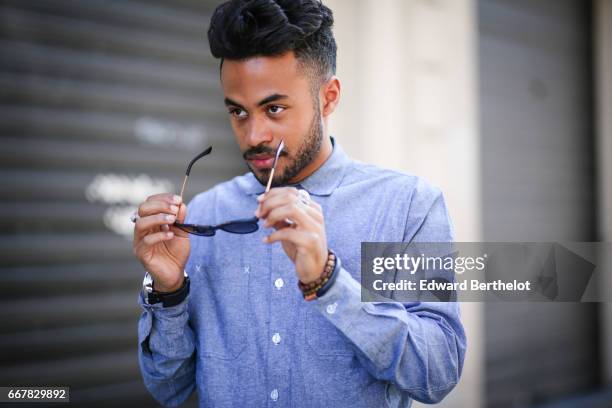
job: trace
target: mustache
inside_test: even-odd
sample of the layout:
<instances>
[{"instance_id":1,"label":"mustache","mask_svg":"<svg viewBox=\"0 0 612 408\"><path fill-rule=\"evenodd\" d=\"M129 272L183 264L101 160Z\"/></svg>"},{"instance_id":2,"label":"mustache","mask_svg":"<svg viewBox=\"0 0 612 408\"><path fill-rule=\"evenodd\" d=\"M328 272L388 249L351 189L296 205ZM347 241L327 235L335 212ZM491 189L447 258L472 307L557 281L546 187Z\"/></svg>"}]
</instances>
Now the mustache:
<instances>
[{"instance_id":1,"label":"mustache","mask_svg":"<svg viewBox=\"0 0 612 408\"><path fill-rule=\"evenodd\" d=\"M263 145L260 145L250 148L243 153L244 160L249 160L254 156L263 154L273 156L276 154L276 147L268 147ZM288 156L286 149L283 149L279 156L280 157L284 156Z\"/></svg>"}]
</instances>

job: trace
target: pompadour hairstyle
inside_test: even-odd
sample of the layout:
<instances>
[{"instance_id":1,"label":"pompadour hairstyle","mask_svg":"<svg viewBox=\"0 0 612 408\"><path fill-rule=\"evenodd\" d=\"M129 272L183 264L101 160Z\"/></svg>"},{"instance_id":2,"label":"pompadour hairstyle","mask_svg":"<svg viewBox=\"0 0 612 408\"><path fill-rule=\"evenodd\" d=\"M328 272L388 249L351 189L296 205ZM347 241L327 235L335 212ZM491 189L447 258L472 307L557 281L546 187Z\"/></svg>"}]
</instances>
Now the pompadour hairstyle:
<instances>
[{"instance_id":1,"label":"pompadour hairstyle","mask_svg":"<svg viewBox=\"0 0 612 408\"><path fill-rule=\"evenodd\" d=\"M293 50L299 63L315 81L312 85L317 87L336 72L336 43L332 33L333 17L332 11L318 0L230 0L218 6L212 15L208 32L208 38L212 55L221 59L221 67L224 59L241 60L257 56L277 56Z\"/></svg>"}]
</instances>

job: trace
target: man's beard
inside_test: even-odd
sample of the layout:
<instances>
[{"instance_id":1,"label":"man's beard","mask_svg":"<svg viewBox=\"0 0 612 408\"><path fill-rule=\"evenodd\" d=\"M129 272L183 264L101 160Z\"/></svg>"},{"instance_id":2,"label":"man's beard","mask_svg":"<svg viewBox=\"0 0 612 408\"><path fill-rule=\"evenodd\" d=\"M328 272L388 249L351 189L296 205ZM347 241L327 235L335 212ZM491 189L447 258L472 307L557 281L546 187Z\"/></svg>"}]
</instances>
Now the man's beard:
<instances>
[{"instance_id":1,"label":"man's beard","mask_svg":"<svg viewBox=\"0 0 612 408\"><path fill-rule=\"evenodd\" d=\"M274 187L288 184L290 180L294 179L300 172L312 162L320 150L322 145L323 135L322 123L317 102L317 108L310 125L309 129L304 137L302 143L295 154L289 155L284 149L279 158L283 156L286 166L282 172L277 168L272 182ZM245 152L244 156L253 154L268 153L275 154L275 149L271 149L261 145ZM258 174L249 165L249 168L258 181L263 185L267 184L271 169Z\"/></svg>"}]
</instances>

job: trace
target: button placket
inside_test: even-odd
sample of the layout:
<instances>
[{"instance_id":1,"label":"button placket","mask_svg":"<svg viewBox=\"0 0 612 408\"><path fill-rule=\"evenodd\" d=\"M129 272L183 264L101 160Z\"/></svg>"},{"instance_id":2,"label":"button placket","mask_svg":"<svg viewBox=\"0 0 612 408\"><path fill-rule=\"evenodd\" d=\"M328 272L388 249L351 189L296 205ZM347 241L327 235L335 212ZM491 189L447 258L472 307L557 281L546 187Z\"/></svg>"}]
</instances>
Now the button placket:
<instances>
[{"instance_id":1,"label":"button placket","mask_svg":"<svg viewBox=\"0 0 612 408\"><path fill-rule=\"evenodd\" d=\"M288 274L295 268L286 255L280 245L271 248L271 259L267 281L268 287L267 291L270 295L269 323L267 327L268 333L268 357L267 361L268 381L270 396L269 403L276 405L284 405L288 403L289 394L285 390L284 384L289 376L289 367L285 362L291 359L288 348L284 345L291 339L284 337L289 335L287 327L292 325L289 313L294 301L293 294L288 288L287 284Z\"/></svg>"}]
</instances>

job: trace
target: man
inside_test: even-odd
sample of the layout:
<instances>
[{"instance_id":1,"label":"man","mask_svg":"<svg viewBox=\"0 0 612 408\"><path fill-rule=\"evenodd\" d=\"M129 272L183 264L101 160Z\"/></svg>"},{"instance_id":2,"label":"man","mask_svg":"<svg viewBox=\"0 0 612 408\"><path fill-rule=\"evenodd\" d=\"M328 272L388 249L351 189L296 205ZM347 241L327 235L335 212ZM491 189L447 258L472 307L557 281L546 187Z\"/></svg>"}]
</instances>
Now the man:
<instances>
[{"instance_id":1,"label":"man","mask_svg":"<svg viewBox=\"0 0 612 408\"><path fill-rule=\"evenodd\" d=\"M212 54L221 60L220 77L232 128L250 171L196 196L186 209L177 195L165 194L153 195L139 206L133 250L152 278L152 288L165 302L150 301L144 290L138 298L143 310L139 325L139 360L144 381L151 394L165 406L179 406L197 387L200 406L235 407L410 407L412 399L430 403L440 401L458 382L463 365L466 342L456 303L365 303L360 298L360 245L361 241L451 242L454 234L441 192L417 177L349 160L337 141L328 135L328 120L340 99L340 81L335 75L336 46L331 30L333 19L331 11L317 0L234 0L218 6L212 17L208 34ZM260 229L250 234L233 234L221 231L211 237L189 236L173 225L174 221L213 225L254 215L259 218ZM281 138L285 146L276 166L272 190L263 194Z\"/></svg>"}]
</instances>

